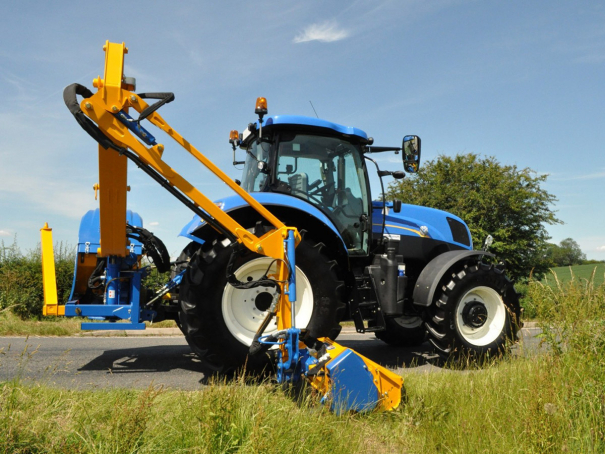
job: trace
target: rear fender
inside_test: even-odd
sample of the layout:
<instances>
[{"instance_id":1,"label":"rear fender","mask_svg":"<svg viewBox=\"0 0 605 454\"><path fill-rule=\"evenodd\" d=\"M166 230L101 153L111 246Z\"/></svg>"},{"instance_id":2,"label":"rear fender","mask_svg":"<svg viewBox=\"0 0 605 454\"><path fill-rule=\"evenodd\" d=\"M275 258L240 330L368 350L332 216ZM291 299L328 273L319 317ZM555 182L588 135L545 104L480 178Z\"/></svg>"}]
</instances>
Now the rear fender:
<instances>
[{"instance_id":1,"label":"rear fender","mask_svg":"<svg viewBox=\"0 0 605 454\"><path fill-rule=\"evenodd\" d=\"M457 250L443 253L436 257L430 262L426 266L422 271L415 285L413 296L414 304L429 307L433 302L434 296L441 280L446 274L450 270L455 267L458 263L465 262L470 258L487 256L494 257L494 254L482 251L471 251Z\"/></svg>"},{"instance_id":2,"label":"rear fender","mask_svg":"<svg viewBox=\"0 0 605 454\"><path fill-rule=\"evenodd\" d=\"M281 194L271 193L251 193L254 197L279 219L287 225L291 225L301 230L307 230L315 240L323 242L329 251L332 258L336 259L344 270L348 269L348 253L344 242L336 227L325 214L312 205L298 198ZM257 212L238 196L233 196L214 202L219 206L235 220L246 228L253 227L257 221L263 219ZM197 215L182 229L180 235L201 244L216 237L217 233L212 227L202 221Z\"/></svg>"}]
</instances>

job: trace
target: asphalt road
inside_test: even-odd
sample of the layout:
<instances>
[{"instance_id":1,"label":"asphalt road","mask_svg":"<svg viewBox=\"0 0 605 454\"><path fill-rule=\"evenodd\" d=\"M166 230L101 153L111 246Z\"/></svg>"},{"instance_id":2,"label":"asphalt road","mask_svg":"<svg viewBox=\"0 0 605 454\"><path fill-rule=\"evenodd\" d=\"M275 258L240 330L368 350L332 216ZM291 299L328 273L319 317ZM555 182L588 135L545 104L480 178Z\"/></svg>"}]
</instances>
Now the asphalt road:
<instances>
[{"instance_id":1,"label":"asphalt road","mask_svg":"<svg viewBox=\"0 0 605 454\"><path fill-rule=\"evenodd\" d=\"M17 378L29 382L36 382L68 388L88 389L117 387L122 388L145 388L152 384L171 388L191 390L203 386L207 377L205 369L192 352L182 336L122 337L79 337L0 337L0 382ZM443 370L428 343L413 348L391 347L378 340L371 334L361 335L346 327L339 337L338 342L355 350L373 360L399 372L437 373ZM539 353L538 328L523 328L521 342L512 349L515 355L530 355Z\"/></svg>"}]
</instances>

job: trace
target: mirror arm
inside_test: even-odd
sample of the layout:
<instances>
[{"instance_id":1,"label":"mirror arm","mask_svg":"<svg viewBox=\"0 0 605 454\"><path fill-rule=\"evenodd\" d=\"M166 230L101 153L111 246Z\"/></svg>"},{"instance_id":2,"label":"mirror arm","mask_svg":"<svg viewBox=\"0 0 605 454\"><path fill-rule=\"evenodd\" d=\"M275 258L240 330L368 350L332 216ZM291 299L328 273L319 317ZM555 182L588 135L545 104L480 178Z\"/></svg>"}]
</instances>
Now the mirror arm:
<instances>
[{"instance_id":1,"label":"mirror arm","mask_svg":"<svg viewBox=\"0 0 605 454\"><path fill-rule=\"evenodd\" d=\"M369 146L367 147L366 148L366 153L377 153L384 152L393 151L397 152L402 150L402 148L398 147L381 147Z\"/></svg>"}]
</instances>

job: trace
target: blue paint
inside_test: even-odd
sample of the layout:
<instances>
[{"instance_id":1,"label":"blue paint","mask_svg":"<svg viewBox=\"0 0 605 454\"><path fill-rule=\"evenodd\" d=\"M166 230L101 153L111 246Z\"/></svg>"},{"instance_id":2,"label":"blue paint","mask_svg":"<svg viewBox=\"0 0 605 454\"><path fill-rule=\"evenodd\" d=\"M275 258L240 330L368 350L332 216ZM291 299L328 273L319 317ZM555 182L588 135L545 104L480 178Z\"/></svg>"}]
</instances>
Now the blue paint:
<instances>
[{"instance_id":1,"label":"blue paint","mask_svg":"<svg viewBox=\"0 0 605 454\"><path fill-rule=\"evenodd\" d=\"M379 401L379 395L378 390L373 381L373 375L368 371L364 361L353 351L348 349L326 365L332 382L331 395L332 399L331 406L331 410L337 415L350 411L361 412L368 412L373 410L377 405Z\"/></svg>"},{"instance_id":2,"label":"blue paint","mask_svg":"<svg viewBox=\"0 0 605 454\"><path fill-rule=\"evenodd\" d=\"M292 230L288 230L288 238L284 240L284 244L289 271L288 288L287 294L292 306L291 312L292 318L291 324L292 328L295 328L295 304L297 296L296 289L296 280L295 243L294 234Z\"/></svg>"},{"instance_id":3,"label":"blue paint","mask_svg":"<svg viewBox=\"0 0 605 454\"><path fill-rule=\"evenodd\" d=\"M272 206L293 208L307 213L325 224L342 240L342 238L338 230L331 220L319 209L304 200L284 194L278 193L270 193L257 192L249 194L266 208ZM179 235L187 238L198 243L203 244L204 241L194 235L195 231L205 224L196 214L191 221L183 227ZM216 200L214 204L222 204L222 211L229 212L240 208L250 206L240 196L235 195L228 197ZM343 240L343 248L346 249L346 247Z\"/></svg>"},{"instance_id":4,"label":"blue paint","mask_svg":"<svg viewBox=\"0 0 605 454\"><path fill-rule=\"evenodd\" d=\"M74 279L70 300L65 307L65 315L86 317L93 320L105 320L110 323L83 323L81 328L85 330L116 329L140 330L145 328L143 321L151 321L157 313L147 309L141 309L140 302L141 281L148 273L148 267L132 270L132 266L137 262L142 252L142 245L138 240L130 239L130 253L124 257L117 257L113 256L107 258L104 300L105 304L77 304L74 300L75 277L79 261L79 257L83 254L92 254L96 256L97 251L100 246L100 210L89 210L82 218L80 225ZM143 223L141 218L137 213L127 210L126 221L133 226L142 227ZM182 278L182 273L173 279L172 285L176 287ZM117 325L113 322L130 319L130 323L121 323Z\"/></svg>"},{"instance_id":5,"label":"blue paint","mask_svg":"<svg viewBox=\"0 0 605 454\"><path fill-rule=\"evenodd\" d=\"M124 111L123 110L118 113L114 115L117 119L121 122L131 131L144 142L148 145L152 145L152 146L157 144L155 137L147 130L138 123L137 121Z\"/></svg>"},{"instance_id":6,"label":"blue paint","mask_svg":"<svg viewBox=\"0 0 605 454\"><path fill-rule=\"evenodd\" d=\"M76 281L75 276L77 275L79 260L78 253L95 254L100 247L100 210L98 209L88 211L82 218L80 223L77 250L74 267L74 277L69 299L73 301ZM129 239L132 251L129 256L125 261L126 264L131 265L135 263L137 259L142 253L142 244L137 240ZM143 227L143 222L141 216L137 213L127 209L127 215L126 217L127 223L136 227Z\"/></svg>"},{"instance_id":7,"label":"blue paint","mask_svg":"<svg viewBox=\"0 0 605 454\"><path fill-rule=\"evenodd\" d=\"M120 275L121 261L119 257L113 256L107 257L106 270L105 289L104 302L108 305L116 305L120 303Z\"/></svg>"},{"instance_id":8,"label":"blue paint","mask_svg":"<svg viewBox=\"0 0 605 454\"><path fill-rule=\"evenodd\" d=\"M300 358L299 341L300 329L294 328L290 328L286 330L285 346L287 353L287 359L284 359L281 350L278 351L277 378L278 383L283 383L290 382L295 383L300 380L300 369L299 356Z\"/></svg>"},{"instance_id":9,"label":"blue paint","mask_svg":"<svg viewBox=\"0 0 605 454\"><path fill-rule=\"evenodd\" d=\"M274 125L288 125L295 126L297 125L317 127L329 129L338 133L358 137L362 139L367 139L368 137L366 133L362 130L354 127L349 127L313 117L290 115L279 115L277 116L268 116L264 118L262 126L264 128L270 127ZM261 126L257 120L256 124L257 128Z\"/></svg>"},{"instance_id":10,"label":"blue paint","mask_svg":"<svg viewBox=\"0 0 605 454\"><path fill-rule=\"evenodd\" d=\"M88 211L82 218L80 223L78 244L77 248L77 252L95 253L100 246L100 210L98 209ZM127 209L127 214L126 219L129 224L138 227L143 227L143 222L141 216L137 213ZM142 252L142 244L136 240L130 239L130 243L134 244L134 252L139 256Z\"/></svg>"},{"instance_id":11,"label":"blue paint","mask_svg":"<svg viewBox=\"0 0 605 454\"><path fill-rule=\"evenodd\" d=\"M419 237L422 225L427 228L429 238L454 244L462 248L472 250L472 241L470 246L455 241L452 234L447 218L453 219L459 222L465 226L467 230L469 239L471 236L470 231L462 219L450 213L440 210L416 205L406 204L402 204L400 213L396 213L392 210L393 204L387 201L386 205L388 214L385 217L385 233ZM382 202L373 201L373 234L380 235L382 228L383 205Z\"/></svg>"}]
</instances>

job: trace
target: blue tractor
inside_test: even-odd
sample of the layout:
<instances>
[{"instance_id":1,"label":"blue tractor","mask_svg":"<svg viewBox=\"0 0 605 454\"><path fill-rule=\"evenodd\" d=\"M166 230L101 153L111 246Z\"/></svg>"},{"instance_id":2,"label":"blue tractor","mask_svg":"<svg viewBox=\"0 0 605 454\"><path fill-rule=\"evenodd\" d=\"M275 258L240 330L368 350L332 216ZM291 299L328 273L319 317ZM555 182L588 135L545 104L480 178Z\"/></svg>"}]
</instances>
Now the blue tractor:
<instances>
[{"instance_id":1,"label":"blue tractor","mask_svg":"<svg viewBox=\"0 0 605 454\"><path fill-rule=\"evenodd\" d=\"M260 97L256 112L260 118L241 134L233 130L230 139L234 153L234 165L244 165L240 186L286 224L297 227L304 238L296 250L298 303L296 309L296 323L309 339L338 337L341 321L352 320L359 333L373 332L378 339L392 345L413 346L429 340L440 355L446 358L465 356L479 357L503 352L516 335L520 325L520 309L518 296L512 284L487 248L474 251L469 229L462 219L444 211L392 201L372 200L367 163L372 162L380 176L405 177L402 171L381 171L370 156L374 153L401 153L404 168L409 174L417 171L420 160L421 142L418 136L404 136L402 147L377 147L364 131L315 118L299 116L266 116L266 101ZM243 366L261 367L268 362L265 355L249 356L249 348L274 299L275 287L234 288L227 277L234 274L239 282L256 282L277 267L272 259L249 251L233 254L232 243L197 215L182 229L181 235L191 240L178 259L173 270L175 276L182 274L181 285L173 295L174 315L189 344L207 366L220 373ZM271 228L240 196L215 200L215 204L255 235L260 236ZM245 161L235 161L237 147L245 152ZM277 328L274 323L263 330L269 334Z\"/></svg>"}]
</instances>

